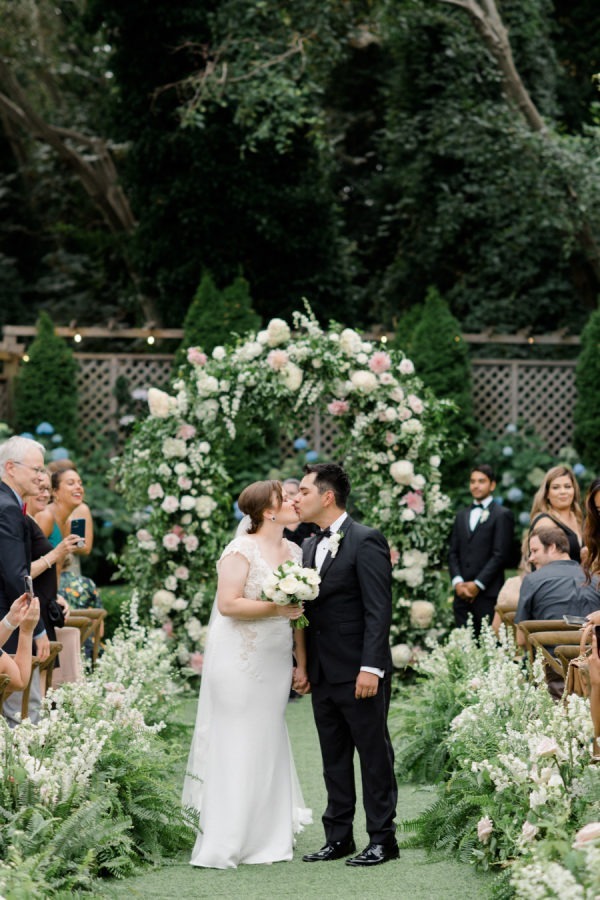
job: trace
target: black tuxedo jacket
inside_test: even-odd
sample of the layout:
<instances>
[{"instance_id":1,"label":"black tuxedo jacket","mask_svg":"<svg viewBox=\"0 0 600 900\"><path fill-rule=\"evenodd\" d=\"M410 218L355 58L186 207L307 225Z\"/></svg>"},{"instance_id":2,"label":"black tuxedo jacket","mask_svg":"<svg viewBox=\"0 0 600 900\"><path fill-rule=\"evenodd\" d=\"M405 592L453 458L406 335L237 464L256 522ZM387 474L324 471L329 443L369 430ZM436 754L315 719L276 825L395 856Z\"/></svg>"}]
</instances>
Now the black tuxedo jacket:
<instances>
[{"instance_id":1,"label":"black tuxedo jacket","mask_svg":"<svg viewBox=\"0 0 600 900\"><path fill-rule=\"evenodd\" d=\"M30 573L31 557L30 536L26 518L23 514L21 506L14 493L6 483L0 481L0 619L5 616L14 600L25 592L24 577ZM16 652L18 641L18 628L1 648L10 653ZM43 632L43 626L38 625L35 630L37 634Z\"/></svg>"},{"instance_id":2,"label":"black tuxedo jacket","mask_svg":"<svg viewBox=\"0 0 600 900\"><path fill-rule=\"evenodd\" d=\"M323 678L331 684L355 681L362 666L368 666L390 672L392 667L389 640L392 610L390 549L386 539L381 532L357 523L347 516L340 530L343 535L334 559L328 551L321 570L321 582L318 598L305 604L305 613L310 623L305 632L307 646L308 676L311 683L317 684ZM312 536L303 543L303 564L308 565L312 560L317 538Z\"/></svg>"},{"instance_id":3,"label":"black tuxedo jacket","mask_svg":"<svg viewBox=\"0 0 600 900\"><path fill-rule=\"evenodd\" d=\"M451 579L460 574L465 581L478 581L486 587L478 596L488 598L496 597L504 582L504 569L510 559L514 526L512 513L494 501L488 506L489 516L472 531L469 526L470 508L461 509L457 514L450 538L449 565Z\"/></svg>"}]
</instances>

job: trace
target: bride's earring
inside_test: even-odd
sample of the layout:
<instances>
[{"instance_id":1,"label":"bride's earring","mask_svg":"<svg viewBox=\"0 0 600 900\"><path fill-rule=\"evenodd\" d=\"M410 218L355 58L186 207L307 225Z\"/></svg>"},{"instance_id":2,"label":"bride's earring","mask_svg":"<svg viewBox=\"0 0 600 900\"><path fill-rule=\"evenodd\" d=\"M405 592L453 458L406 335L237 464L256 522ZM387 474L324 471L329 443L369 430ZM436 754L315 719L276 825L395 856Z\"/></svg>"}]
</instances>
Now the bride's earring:
<instances>
[{"instance_id":1,"label":"bride's earring","mask_svg":"<svg viewBox=\"0 0 600 900\"><path fill-rule=\"evenodd\" d=\"M276 518L274 514L272 517L271 515L271 520L274 521L276 520Z\"/></svg>"}]
</instances>

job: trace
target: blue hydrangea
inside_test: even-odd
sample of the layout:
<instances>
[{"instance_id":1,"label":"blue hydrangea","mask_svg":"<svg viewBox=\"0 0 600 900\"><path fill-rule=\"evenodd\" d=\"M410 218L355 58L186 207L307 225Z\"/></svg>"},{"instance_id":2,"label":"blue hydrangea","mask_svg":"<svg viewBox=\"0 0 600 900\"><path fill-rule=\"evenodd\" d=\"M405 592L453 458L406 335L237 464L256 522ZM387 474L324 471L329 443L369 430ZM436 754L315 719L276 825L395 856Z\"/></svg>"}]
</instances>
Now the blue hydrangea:
<instances>
[{"instance_id":1,"label":"blue hydrangea","mask_svg":"<svg viewBox=\"0 0 600 900\"><path fill-rule=\"evenodd\" d=\"M61 443L63 439L62 435L56 433L52 435L51 439L52 443L57 444L61 444Z\"/></svg>"},{"instance_id":2,"label":"blue hydrangea","mask_svg":"<svg viewBox=\"0 0 600 900\"><path fill-rule=\"evenodd\" d=\"M305 454L305 458L308 463L316 461L318 457L318 455L317 451L311 450L310 450Z\"/></svg>"},{"instance_id":3,"label":"blue hydrangea","mask_svg":"<svg viewBox=\"0 0 600 900\"><path fill-rule=\"evenodd\" d=\"M238 505L237 501L235 501L233 505L233 510L234 516L237 521L241 521L244 515L241 511Z\"/></svg>"},{"instance_id":4,"label":"blue hydrangea","mask_svg":"<svg viewBox=\"0 0 600 900\"><path fill-rule=\"evenodd\" d=\"M514 485L507 493L507 499L511 502L516 503L520 502L523 498L523 493L521 489Z\"/></svg>"},{"instance_id":5,"label":"blue hydrangea","mask_svg":"<svg viewBox=\"0 0 600 900\"><path fill-rule=\"evenodd\" d=\"M503 456L507 457L511 457L512 456L514 452L512 447L508 445L503 447L502 452Z\"/></svg>"},{"instance_id":6,"label":"blue hydrangea","mask_svg":"<svg viewBox=\"0 0 600 900\"><path fill-rule=\"evenodd\" d=\"M307 448L308 444L307 440L302 437L295 439L293 445L296 450L303 450Z\"/></svg>"},{"instance_id":7,"label":"blue hydrangea","mask_svg":"<svg viewBox=\"0 0 600 900\"><path fill-rule=\"evenodd\" d=\"M54 461L61 460L69 458L69 451L65 448L61 446L54 449L50 453L50 458Z\"/></svg>"},{"instance_id":8,"label":"blue hydrangea","mask_svg":"<svg viewBox=\"0 0 600 900\"><path fill-rule=\"evenodd\" d=\"M35 437L32 433L28 432L23 432L18 436L32 440L36 439L35 438Z\"/></svg>"},{"instance_id":9,"label":"blue hydrangea","mask_svg":"<svg viewBox=\"0 0 600 900\"><path fill-rule=\"evenodd\" d=\"M44 421L39 423L35 430L37 435L50 435L54 434L54 427L48 422Z\"/></svg>"},{"instance_id":10,"label":"blue hydrangea","mask_svg":"<svg viewBox=\"0 0 600 900\"><path fill-rule=\"evenodd\" d=\"M524 511L519 514L518 519L519 523L523 526L528 526L530 522L530 515L528 512Z\"/></svg>"},{"instance_id":11,"label":"blue hydrangea","mask_svg":"<svg viewBox=\"0 0 600 900\"><path fill-rule=\"evenodd\" d=\"M504 501L504 497L500 495L494 495L494 501L500 505L503 505Z\"/></svg>"},{"instance_id":12,"label":"blue hydrangea","mask_svg":"<svg viewBox=\"0 0 600 900\"><path fill-rule=\"evenodd\" d=\"M585 466L581 463L577 462L573 467L573 471L576 476L581 476L585 475L586 471L587 471Z\"/></svg>"}]
</instances>

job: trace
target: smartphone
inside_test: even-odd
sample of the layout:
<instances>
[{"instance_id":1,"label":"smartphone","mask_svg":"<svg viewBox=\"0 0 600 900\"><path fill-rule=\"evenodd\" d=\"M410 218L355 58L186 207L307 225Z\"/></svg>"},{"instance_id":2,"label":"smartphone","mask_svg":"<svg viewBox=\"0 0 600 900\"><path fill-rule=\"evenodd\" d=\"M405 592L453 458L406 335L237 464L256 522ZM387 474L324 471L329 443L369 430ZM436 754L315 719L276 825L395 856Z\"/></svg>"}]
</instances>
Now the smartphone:
<instances>
[{"instance_id":1,"label":"smartphone","mask_svg":"<svg viewBox=\"0 0 600 900\"><path fill-rule=\"evenodd\" d=\"M589 623L587 619L583 617L568 615L563 615L563 619L566 624L579 626L588 625Z\"/></svg>"},{"instance_id":2,"label":"smartphone","mask_svg":"<svg viewBox=\"0 0 600 900\"><path fill-rule=\"evenodd\" d=\"M71 521L71 534L77 535L80 539L77 543L77 547L85 547L85 518L77 518L72 520Z\"/></svg>"},{"instance_id":3,"label":"smartphone","mask_svg":"<svg viewBox=\"0 0 600 900\"><path fill-rule=\"evenodd\" d=\"M32 577L29 575L24 576L24 581L25 593L28 594L28 605L30 604L34 594L33 589Z\"/></svg>"},{"instance_id":4,"label":"smartphone","mask_svg":"<svg viewBox=\"0 0 600 900\"><path fill-rule=\"evenodd\" d=\"M596 637L597 647L598 656L600 656L600 626L596 625L594 628Z\"/></svg>"}]
</instances>

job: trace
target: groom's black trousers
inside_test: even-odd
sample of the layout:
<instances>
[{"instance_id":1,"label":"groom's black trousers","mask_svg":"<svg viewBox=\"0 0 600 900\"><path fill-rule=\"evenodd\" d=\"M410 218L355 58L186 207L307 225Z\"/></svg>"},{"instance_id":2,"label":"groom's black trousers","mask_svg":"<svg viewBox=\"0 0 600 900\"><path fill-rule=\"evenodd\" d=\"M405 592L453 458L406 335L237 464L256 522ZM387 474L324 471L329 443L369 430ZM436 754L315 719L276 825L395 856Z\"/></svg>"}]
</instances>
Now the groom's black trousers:
<instances>
[{"instance_id":1,"label":"groom's black trousers","mask_svg":"<svg viewBox=\"0 0 600 900\"><path fill-rule=\"evenodd\" d=\"M353 760L355 748L360 759L362 787L368 832L372 843L384 843L393 838L397 795L393 750L387 726L387 719L391 690L391 678L380 679L378 692L373 698L355 700L355 682L329 685L324 679L312 686L312 703L320 742L328 800L327 807L322 819L327 842L344 841L351 836L356 803Z\"/></svg>"}]
</instances>

